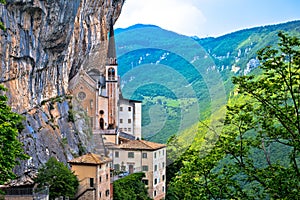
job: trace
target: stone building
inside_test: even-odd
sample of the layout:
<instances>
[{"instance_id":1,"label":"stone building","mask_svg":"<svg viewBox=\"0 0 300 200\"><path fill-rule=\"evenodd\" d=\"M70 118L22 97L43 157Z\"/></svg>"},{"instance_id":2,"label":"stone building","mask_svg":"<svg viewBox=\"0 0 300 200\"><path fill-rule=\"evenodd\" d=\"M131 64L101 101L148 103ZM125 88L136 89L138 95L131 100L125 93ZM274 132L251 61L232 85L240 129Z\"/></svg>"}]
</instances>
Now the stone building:
<instances>
[{"instance_id":1,"label":"stone building","mask_svg":"<svg viewBox=\"0 0 300 200\"><path fill-rule=\"evenodd\" d=\"M110 173L110 165L111 159L107 157L98 155L91 153L82 156L74 159L68 162L78 179L80 183L76 196L76 199L87 200L108 200L113 199L112 194L111 188Z\"/></svg>"},{"instance_id":2,"label":"stone building","mask_svg":"<svg viewBox=\"0 0 300 200\"><path fill-rule=\"evenodd\" d=\"M118 69L115 46L114 33L113 27L111 27L109 36L106 66L97 66L88 70L81 69L70 81L69 86L69 90L85 110L90 121L90 125L93 131L93 135L96 148L95 154L109 156L112 160L111 168L117 171L125 171L129 173L141 172L145 172L146 176L144 180L148 188L148 192L150 197L156 200L161 199L165 197L166 160L166 154L165 145L141 140L141 130L142 102L123 98L120 86L120 78L118 74ZM103 145L103 151L98 147ZM77 169L73 168L78 173Z\"/></svg>"},{"instance_id":3,"label":"stone building","mask_svg":"<svg viewBox=\"0 0 300 200\"><path fill-rule=\"evenodd\" d=\"M115 171L124 171L129 172L129 174L137 172L144 172L146 176L143 180L147 187L149 196L155 200L163 199L165 197L166 183L166 145L147 141L143 140L130 140L119 145L111 144L106 144L109 151L109 157L112 158L112 166Z\"/></svg>"},{"instance_id":4,"label":"stone building","mask_svg":"<svg viewBox=\"0 0 300 200\"><path fill-rule=\"evenodd\" d=\"M141 102L123 98L120 88L120 78L118 74L118 69L115 46L114 33L113 27L111 27L109 36L106 66L95 66L87 71L82 69L69 81L69 90L73 97L77 98L83 109L85 109L90 122L94 135L95 136L100 134L107 142L111 142L118 143L118 138L117 136L119 132L125 132L132 135L136 138L141 138Z\"/></svg>"}]
</instances>

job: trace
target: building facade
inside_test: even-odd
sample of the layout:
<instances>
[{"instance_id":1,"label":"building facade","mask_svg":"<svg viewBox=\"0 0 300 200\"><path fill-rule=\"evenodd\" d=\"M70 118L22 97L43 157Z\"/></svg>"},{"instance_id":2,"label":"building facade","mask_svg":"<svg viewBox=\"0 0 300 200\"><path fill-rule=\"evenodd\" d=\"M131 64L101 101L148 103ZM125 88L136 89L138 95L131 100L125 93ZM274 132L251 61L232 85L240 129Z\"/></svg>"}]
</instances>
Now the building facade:
<instances>
[{"instance_id":1,"label":"building facade","mask_svg":"<svg viewBox=\"0 0 300 200\"><path fill-rule=\"evenodd\" d=\"M109 152L109 156L112 160L112 167L116 172L120 171L124 172L129 172L129 174L137 172L144 172L146 176L143 180L147 187L149 196L155 200L163 199L165 197L166 183L166 145L142 140L130 140L118 145L111 144L107 146Z\"/></svg>"},{"instance_id":2,"label":"building facade","mask_svg":"<svg viewBox=\"0 0 300 200\"><path fill-rule=\"evenodd\" d=\"M93 130L94 142L103 145L104 151L100 152L95 151L96 154L109 156L112 160L111 167L116 171L125 171L129 173L144 172L146 176L143 181L147 185L149 196L156 200L165 198L166 160L166 145L141 140L141 130L142 102L123 98L120 86L120 78L118 74L118 66L117 64L113 26L110 29L106 66L96 66L88 71L82 69L69 81L69 91L80 103L82 107L86 112L90 122L90 126ZM82 163L75 159L70 162L72 168L85 184L90 184L93 180L96 184L100 184L104 175L99 175L103 172L107 177L107 172L101 171L101 166L95 167L95 162L93 165ZM96 199L107 197L107 193L102 191L108 191L108 186L97 186ZM95 157L96 155L92 154L87 157ZM80 160L88 158L77 158ZM90 178L95 176L95 180ZM107 155L107 148L109 152ZM80 165L76 164L77 161Z\"/></svg>"},{"instance_id":3,"label":"building facade","mask_svg":"<svg viewBox=\"0 0 300 200\"><path fill-rule=\"evenodd\" d=\"M110 165L111 159L107 157L98 155L91 153L82 156L74 159L68 162L78 179L80 184L76 197L78 199L85 200L109 200L113 199L112 192L110 187L111 183L110 176Z\"/></svg>"},{"instance_id":4,"label":"building facade","mask_svg":"<svg viewBox=\"0 0 300 200\"><path fill-rule=\"evenodd\" d=\"M118 74L118 68L115 49L114 32L113 27L111 27L108 42L108 51L107 55L106 66L96 66L88 71L81 69L69 82L69 92L80 102L81 106L86 112L92 129L94 134L101 134L107 141L105 142L117 142L117 135L119 131L125 132L132 135L136 138L141 138L141 103L142 102L123 98L120 88L120 78Z\"/></svg>"}]
</instances>

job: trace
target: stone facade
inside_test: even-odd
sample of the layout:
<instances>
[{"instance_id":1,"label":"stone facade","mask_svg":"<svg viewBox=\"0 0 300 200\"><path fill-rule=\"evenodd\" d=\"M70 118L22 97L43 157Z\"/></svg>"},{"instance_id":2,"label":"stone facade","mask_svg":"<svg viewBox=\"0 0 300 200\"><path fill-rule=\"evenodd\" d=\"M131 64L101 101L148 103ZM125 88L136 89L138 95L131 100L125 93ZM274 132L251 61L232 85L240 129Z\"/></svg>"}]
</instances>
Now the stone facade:
<instances>
[{"instance_id":1,"label":"stone facade","mask_svg":"<svg viewBox=\"0 0 300 200\"><path fill-rule=\"evenodd\" d=\"M119 143L117 136L119 132L124 132L132 135L136 138L141 138L141 102L123 98L119 83L120 79L118 75L118 67L116 57L114 34L113 28L111 26L109 37L106 65L104 68L99 62L99 65L89 69L88 70L81 68L78 74L75 75L70 81L68 90L79 102L81 106L86 112L89 119L90 125L94 134L100 134L103 136L104 142L108 142Z\"/></svg>"},{"instance_id":2,"label":"stone facade","mask_svg":"<svg viewBox=\"0 0 300 200\"><path fill-rule=\"evenodd\" d=\"M129 174L137 172L144 172L146 176L143 180L148 188L148 193L150 197L156 200L162 199L165 197L166 185L166 145L151 142L142 140L131 140L118 145L111 144L107 146L109 153L109 157L112 158L112 168L117 172L121 171L125 171L129 172Z\"/></svg>"}]
</instances>

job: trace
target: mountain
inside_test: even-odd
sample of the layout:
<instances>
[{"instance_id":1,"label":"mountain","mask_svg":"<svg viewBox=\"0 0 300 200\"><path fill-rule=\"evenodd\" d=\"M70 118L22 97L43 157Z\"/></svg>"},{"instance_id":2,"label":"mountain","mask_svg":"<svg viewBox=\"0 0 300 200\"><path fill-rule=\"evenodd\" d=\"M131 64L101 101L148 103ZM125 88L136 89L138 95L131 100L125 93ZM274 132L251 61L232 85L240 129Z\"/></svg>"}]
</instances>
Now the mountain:
<instances>
[{"instance_id":1,"label":"mountain","mask_svg":"<svg viewBox=\"0 0 300 200\"><path fill-rule=\"evenodd\" d=\"M166 142L171 135L185 133L194 133L198 131L196 125L200 120L204 120L217 111L219 118L226 113L223 107L227 103L227 98L233 88L230 77L252 73L260 73L257 67L259 63L256 57L256 51L268 45L275 45L278 40L277 35L279 31L284 31L294 35L300 35L300 21L292 21L286 23L252 28L238 31L218 37L201 38L184 36L155 26L137 24L126 29L116 30L116 42L122 90L125 97L143 100L143 137L150 140L160 142Z\"/></svg>"}]
</instances>

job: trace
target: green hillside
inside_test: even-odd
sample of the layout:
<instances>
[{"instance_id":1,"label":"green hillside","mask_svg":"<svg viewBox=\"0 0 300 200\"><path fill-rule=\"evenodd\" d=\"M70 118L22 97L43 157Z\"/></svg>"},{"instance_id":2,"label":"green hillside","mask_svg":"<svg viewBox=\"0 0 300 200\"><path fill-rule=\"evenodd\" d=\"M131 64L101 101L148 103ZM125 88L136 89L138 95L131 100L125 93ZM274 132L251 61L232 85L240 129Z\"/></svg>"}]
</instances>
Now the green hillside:
<instances>
[{"instance_id":1,"label":"green hillside","mask_svg":"<svg viewBox=\"0 0 300 200\"><path fill-rule=\"evenodd\" d=\"M230 77L242 74L255 73L259 73L257 66L260 64L256 58L256 52L263 47L276 44L278 31L282 30L295 35L300 35L300 21L287 22L289 23L254 28L239 31L215 38L192 38L162 29L156 26L139 24L129 28L116 30L116 39L119 69L119 73L122 79L121 83L122 91L125 97L143 101L143 126L142 133L144 138L149 140L165 143L170 136L174 134L181 134L186 135L187 132L197 132L194 127L201 120L205 120L213 113L220 110L226 103L233 86ZM222 117L226 111L217 114Z\"/></svg>"}]
</instances>

